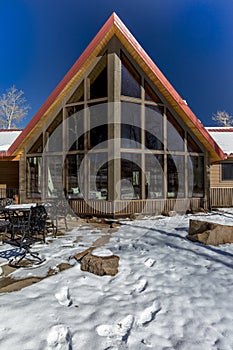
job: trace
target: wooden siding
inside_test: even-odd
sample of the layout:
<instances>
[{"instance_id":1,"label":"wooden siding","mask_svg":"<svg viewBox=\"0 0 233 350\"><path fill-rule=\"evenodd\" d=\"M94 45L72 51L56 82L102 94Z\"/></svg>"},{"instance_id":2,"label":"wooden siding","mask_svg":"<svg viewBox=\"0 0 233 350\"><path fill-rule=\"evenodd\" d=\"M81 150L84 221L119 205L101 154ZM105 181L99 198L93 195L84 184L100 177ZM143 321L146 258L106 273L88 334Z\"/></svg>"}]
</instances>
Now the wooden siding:
<instances>
[{"instance_id":1,"label":"wooden siding","mask_svg":"<svg viewBox=\"0 0 233 350\"><path fill-rule=\"evenodd\" d=\"M0 184L5 185L6 185L7 188L18 188L19 186L19 162L17 161L1 161L0 164Z\"/></svg>"},{"instance_id":2,"label":"wooden siding","mask_svg":"<svg viewBox=\"0 0 233 350\"><path fill-rule=\"evenodd\" d=\"M222 188L232 188L233 186L233 181L222 181L221 178L221 163L216 163L218 164L212 164L210 168L210 184L211 188L219 187Z\"/></svg>"}]
</instances>

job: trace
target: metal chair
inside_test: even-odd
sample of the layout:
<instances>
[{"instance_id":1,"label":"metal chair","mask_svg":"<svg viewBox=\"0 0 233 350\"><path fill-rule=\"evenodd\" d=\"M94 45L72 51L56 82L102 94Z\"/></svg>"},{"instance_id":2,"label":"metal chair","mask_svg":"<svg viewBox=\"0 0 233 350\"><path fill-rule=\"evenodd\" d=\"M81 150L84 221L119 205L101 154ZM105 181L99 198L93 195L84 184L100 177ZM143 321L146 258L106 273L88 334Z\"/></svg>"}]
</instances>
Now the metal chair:
<instances>
[{"instance_id":1,"label":"metal chair","mask_svg":"<svg viewBox=\"0 0 233 350\"><path fill-rule=\"evenodd\" d=\"M41 264L44 260L39 255L39 253L31 250L32 245L39 241L45 242L47 213L43 205L38 205L32 208L28 211L18 211L6 210L5 213L6 219L9 223L7 229L4 233L2 239L3 243L7 243L13 246L20 248L20 251L17 257L12 258L9 262L9 266L16 267L21 267L20 263L26 256L28 260L34 260L34 264Z\"/></svg>"}]
</instances>

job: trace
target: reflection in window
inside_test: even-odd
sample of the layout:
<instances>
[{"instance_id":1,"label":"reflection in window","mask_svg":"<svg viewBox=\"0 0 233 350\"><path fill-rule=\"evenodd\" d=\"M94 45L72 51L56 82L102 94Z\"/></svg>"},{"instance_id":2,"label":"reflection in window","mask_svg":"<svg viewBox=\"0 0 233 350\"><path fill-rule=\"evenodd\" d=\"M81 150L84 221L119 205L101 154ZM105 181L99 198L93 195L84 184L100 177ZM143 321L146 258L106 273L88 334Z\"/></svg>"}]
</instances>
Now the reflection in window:
<instances>
[{"instance_id":1,"label":"reflection in window","mask_svg":"<svg viewBox=\"0 0 233 350\"><path fill-rule=\"evenodd\" d=\"M89 83L90 87L89 98L87 99L96 99L98 98L107 97L107 55L105 54L98 63L91 73L89 77Z\"/></svg>"},{"instance_id":2,"label":"reflection in window","mask_svg":"<svg viewBox=\"0 0 233 350\"><path fill-rule=\"evenodd\" d=\"M66 189L68 196L68 198L77 199L82 199L83 195L82 191L84 186L84 184L78 181L82 181L84 177L80 175L79 174L79 169L84 157L84 155L68 155L66 159L66 179L67 183L66 185Z\"/></svg>"},{"instance_id":3,"label":"reflection in window","mask_svg":"<svg viewBox=\"0 0 233 350\"><path fill-rule=\"evenodd\" d=\"M163 116L162 112L159 107L147 105L145 109L145 144L146 148L153 150L162 150L163 148Z\"/></svg>"},{"instance_id":4,"label":"reflection in window","mask_svg":"<svg viewBox=\"0 0 233 350\"><path fill-rule=\"evenodd\" d=\"M187 140L187 147L189 152L193 152L200 153L202 152L200 148L190 135L188 133Z\"/></svg>"},{"instance_id":5,"label":"reflection in window","mask_svg":"<svg viewBox=\"0 0 233 350\"><path fill-rule=\"evenodd\" d=\"M89 155L89 175L90 173L89 181L90 179L89 186L89 193L88 195L89 199L92 199L107 200L108 193L107 188L108 190L108 154L106 153L94 153Z\"/></svg>"},{"instance_id":6,"label":"reflection in window","mask_svg":"<svg viewBox=\"0 0 233 350\"><path fill-rule=\"evenodd\" d=\"M222 171L222 181L233 181L233 163L222 163L221 167Z\"/></svg>"},{"instance_id":7,"label":"reflection in window","mask_svg":"<svg viewBox=\"0 0 233 350\"><path fill-rule=\"evenodd\" d=\"M27 191L27 197L30 198L41 198L42 186L42 182L41 184L42 178L42 157L28 157L27 160L27 171L26 175Z\"/></svg>"},{"instance_id":8,"label":"reflection in window","mask_svg":"<svg viewBox=\"0 0 233 350\"><path fill-rule=\"evenodd\" d=\"M129 96L137 98L141 98L141 78L139 74L133 66L129 61L125 55L121 52L121 94L125 96Z\"/></svg>"},{"instance_id":9,"label":"reflection in window","mask_svg":"<svg viewBox=\"0 0 233 350\"><path fill-rule=\"evenodd\" d=\"M140 105L129 103L122 103L121 106L121 147L124 148L140 148L141 146L141 110Z\"/></svg>"},{"instance_id":10,"label":"reflection in window","mask_svg":"<svg viewBox=\"0 0 233 350\"><path fill-rule=\"evenodd\" d=\"M83 81L75 91L71 97L68 101L67 104L71 103L75 103L79 102L84 101L84 83Z\"/></svg>"},{"instance_id":11,"label":"reflection in window","mask_svg":"<svg viewBox=\"0 0 233 350\"><path fill-rule=\"evenodd\" d=\"M62 110L55 119L50 125L47 130L47 151L52 152L57 152L62 151L63 144L62 141Z\"/></svg>"},{"instance_id":12,"label":"reflection in window","mask_svg":"<svg viewBox=\"0 0 233 350\"><path fill-rule=\"evenodd\" d=\"M156 103L161 103L162 105L162 101L160 99L148 83L145 80L145 86L144 84L145 92L145 100L150 101L152 101Z\"/></svg>"},{"instance_id":13,"label":"reflection in window","mask_svg":"<svg viewBox=\"0 0 233 350\"><path fill-rule=\"evenodd\" d=\"M204 157L198 156L191 156L189 157L188 158L188 177L189 193L189 197L203 197L204 195Z\"/></svg>"},{"instance_id":14,"label":"reflection in window","mask_svg":"<svg viewBox=\"0 0 233 350\"><path fill-rule=\"evenodd\" d=\"M140 199L141 197L141 155L137 154L126 153L122 153L121 156L121 199Z\"/></svg>"},{"instance_id":15,"label":"reflection in window","mask_svg":"<svg viewBox=\"0 0 233 350\"><path fill-rule=\"evenodd\" d=\"M33 145L30 149L28 153L30 154L35 153L42 153L43 151L43 135L41 134L40 136Z\"/></svg>"},{"instance_id":16,"label":"reflection in window","mask_svg":"<svg viewBox=\"0 0 233 350\"><path fill-rule=\"evenodd\" d=\"M107 113L107 105L106 103L103 103L99 104L93 104L89 105L90 117L90 146L89 148L91 149L99 144L100 144L99 148L107 148L107 144L105 143L101 145L101 143L107 141L108 137Z\"/></svg>"},{"instance_id":17,"label":"reflection in window","mask_svg":"<svg viewBox=\"0 0 233 350\"><path fill-rule=\"evenodd\" d=\"M69 107L65 110L67 110L67 122L68 142L68 149L71 150L84 150L84 114L83 105L78 105L80 106Z\"/></svg>"},{"instance_id":18,"label":"reflection in window","mask_svg":"<svg viewBox=\"0 0 233 350\"><path fill-rule=\"evenodd\" d=\"M169 151L184 151L184 131L168 110L167 112L167 147Z\"/></svg>"},{"instance_id":19,"label":"reflection in window","mask_svg":"<svg viewBox=\"0 0 233 350\"><path fill-rule=\"evenodd\" d=\"M146 191L146 198L151 198L149 199L158 198L162 198L164 195L164 159L163 155L158 155L146 154L145 157L145 161Z\"/></svg>"},{"instance_id":20,"label":"reflection in window","mask_svg":"<svg viewBox=\"0 0 233 350\"><path fill-rule=\"evenodd\" d=\"M168 155L167 160L167 189L168 193L167 194L168 198L174 198L181 197L181 198L185 196L185 183L184 178L185 180L184 161L184 156L170 155Z\"/></svg>"},{"instance_id":21,"label":"reflection in window","mask_svg":"<svg viewBox=\"0 0 233 350\"><path fill-rule=\"evenodd\" d=\"M63 169L62 156L49 156L46 161L47 177L47 197L56 198L62 197L63 193L62 172Z\"/></svg>"}]
</instances>

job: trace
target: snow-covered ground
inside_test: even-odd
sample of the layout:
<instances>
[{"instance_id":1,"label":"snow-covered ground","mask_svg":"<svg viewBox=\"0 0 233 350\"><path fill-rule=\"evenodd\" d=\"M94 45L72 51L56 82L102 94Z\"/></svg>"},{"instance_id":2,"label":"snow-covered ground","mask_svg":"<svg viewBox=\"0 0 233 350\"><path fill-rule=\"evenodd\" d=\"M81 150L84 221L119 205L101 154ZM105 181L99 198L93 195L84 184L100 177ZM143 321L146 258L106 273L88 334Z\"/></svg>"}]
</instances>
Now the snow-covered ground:
<instances>
[{"instance_id":1,"label":"snow-covered ground","mask_svg":"<svg viewBox=\"0 0 233 350\"><path fill-rule=\"evenodd\" d=\"M38 246L38 251L47 259L44 264L35 268L21 268L14 272L15 278L23 277L42 276L51 268L55 268L60 262L69 262L73 267L17 292L0 294L1 315L0 320L0 349L29 350L121 350L125 349L136 350L152 349L157 350L233 350L233 344L233 244L215 247L205 246L188 241L185 237L187 233L190 215L176 217L163 217L124 222L117 232L113 233L108 244L104 247L120 257L118 274L114 277L108 276L100 277L80 270L80 264L71 257L89 247L93 241L105 234L99 230L92 228L82 223L77 223L77 227L65 235L53 240L50 244ZM233 214L214 214L194 218L233 225ZM5 245L0 245L0 252L5 252L12 247ZM6 264L7 260L1 257L0 264Z\"/></svg>"}]
</instances>

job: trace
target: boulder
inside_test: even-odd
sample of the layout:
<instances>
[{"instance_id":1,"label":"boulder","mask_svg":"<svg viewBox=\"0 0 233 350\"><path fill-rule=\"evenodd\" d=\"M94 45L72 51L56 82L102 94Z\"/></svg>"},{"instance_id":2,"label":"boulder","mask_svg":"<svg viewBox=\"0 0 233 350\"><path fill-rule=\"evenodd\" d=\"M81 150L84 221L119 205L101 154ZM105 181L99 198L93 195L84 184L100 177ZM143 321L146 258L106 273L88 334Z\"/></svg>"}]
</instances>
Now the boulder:
<instances>
[{"instance_id":1,"label":"boulder","mask_svg":"<svg viewBox=\"0 0 233 350\"><path fill-rule=\"evenodd\" d=\"M113 276L117 274L118 270L119 261L119 257L115 255L105 256L97 256L92 253L89 253L82 258L81 265L81 270L90 272L91 273L101 276L105 275L109 275Z\"/></svg>"},{"instance_id":2,"label":"boulder","mask_svg":"<svg viewBox=\"0 0 233 350\"><path fill-rule=\"evenodd\" d=\"M202 243L206 245L212 245L216 246L221 244L232 243L233 243L233 226L224 225L216 223L214 223L198 220L193 220L191 219L189 223L189 232L186 238L192 241Z\"/></svg>"}]
</instances>

